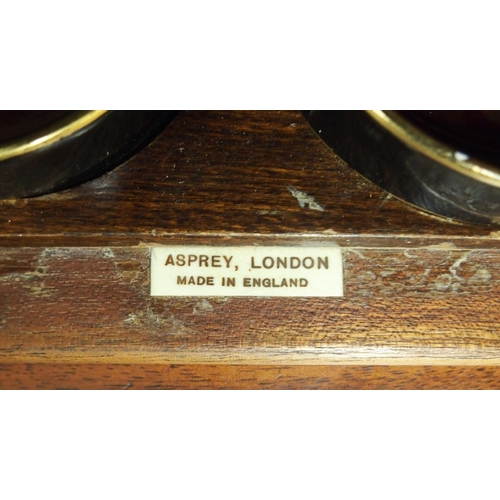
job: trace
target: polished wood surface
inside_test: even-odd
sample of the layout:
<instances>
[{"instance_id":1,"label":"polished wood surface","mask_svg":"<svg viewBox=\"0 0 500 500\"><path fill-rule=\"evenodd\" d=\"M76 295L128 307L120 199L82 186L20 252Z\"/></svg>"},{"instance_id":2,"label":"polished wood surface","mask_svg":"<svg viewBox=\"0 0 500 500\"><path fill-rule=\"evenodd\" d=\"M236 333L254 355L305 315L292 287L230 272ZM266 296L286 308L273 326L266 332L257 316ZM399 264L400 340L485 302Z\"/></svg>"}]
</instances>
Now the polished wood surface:
<instances>
[{"instance_id":1,"label":"polished wood surface","mask_svg":"<svg viewBox=\"0 0 500 500\"><path fill-rule=\"evenodd\" d=\"M151 297L149 289L149 247L9 249L3 251L0 285L2 319L0 342L0 361L67 362L236 363L379 364L498 364L500 360L500 254L498 250L465 250L438 246L415 249L346 248L343 252L344 264L345 296L329 298L225 297ZM225 240L215 239L214 244L224 244ZM255 237L254 242L267 242Z\"/></svg>"},{"instance_id":2,"label":"polished wood surface","mask_svg":"<svg viewBox=\"0 0 500 500\"><path fill-rule=\"evenodd\" d=\"M0 389L119 389L128 390L183 389L272 390L298 389L311 390L421 390L460 389L467 390L500 388L500 367L392 366L307 366L287 365L283 366L253 365L197 365L189 364L167 365L133 364L0 364Z\"/></svg>"},{"instance_id":3,"label":"polished wood surface","mask_svg":"<svg viewBox=\"0 0 500 500\"><path fill-rule=\"evenodd\" d=\"M454 222L427 214L393 198L349 168L327 148L311 129L299 112L184 112L148 147L117 169L87 184L59 193L30 199L1 201L0 246L60 246L131 245L205 236L303 236L327 237L343 246L417 246L430 243L451 242L464 247L499 247L500 227L474 225ZM309 194L324 208L323 212L300 207L288 186Z\"/></svg>"},{"instance_id":4,"label":"polished wood surface","mask_svg":"<svg viewBox=\"0 0 500 500\"><path fill-rule=\"evenodd\" d=\"M308 388L388 388L495 387L500 363L500 227L453 222L421 211L384 193L350 169L321 142L298 112L183 112L152 144L122 166L96 180L64 192L32 199L0 201L0 333L1 387L51 388L56 387L125 387L137 374L136 387L157 387ZM340 245L343 249L345 290L344 298L165 298L149 296L149 255L151 244L234 244ZM301 191L317 204L301 207L294 193Z\"/></svg>"}]
</instances>

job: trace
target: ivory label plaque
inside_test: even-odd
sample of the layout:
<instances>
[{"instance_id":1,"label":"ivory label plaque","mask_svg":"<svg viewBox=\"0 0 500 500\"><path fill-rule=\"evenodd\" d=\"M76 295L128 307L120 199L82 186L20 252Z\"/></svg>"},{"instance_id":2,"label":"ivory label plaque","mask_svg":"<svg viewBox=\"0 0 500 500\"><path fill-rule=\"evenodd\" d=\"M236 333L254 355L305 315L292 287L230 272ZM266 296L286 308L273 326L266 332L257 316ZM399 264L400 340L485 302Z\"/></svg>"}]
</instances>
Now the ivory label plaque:
<instances>
[{"instance_id":1,"label":"ivory label plaque","mask_svg":"<svg viewBox=\"0 0 500 500\"><path fill-rule=\"evenodd\" d=\"M203 246L167 246L163 247L152 247L151 258L151 296L262 296L305 297L343 297L343 273L341 249L337 247L302 247L258 246L219 247Z\"/></svg>"}]
</instances>

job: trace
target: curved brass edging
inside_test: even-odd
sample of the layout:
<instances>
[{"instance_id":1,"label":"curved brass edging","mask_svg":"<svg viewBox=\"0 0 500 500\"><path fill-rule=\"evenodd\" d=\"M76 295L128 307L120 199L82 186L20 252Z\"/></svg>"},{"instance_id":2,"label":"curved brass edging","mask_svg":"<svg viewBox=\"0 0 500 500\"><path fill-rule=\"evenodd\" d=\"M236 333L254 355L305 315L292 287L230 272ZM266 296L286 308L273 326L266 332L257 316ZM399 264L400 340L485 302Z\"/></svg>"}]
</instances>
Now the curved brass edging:
<instances>
[{"instance_id":1,"label":"curved brass edging","mask_svg":"<svg viewBox=\"0 0 500 500\"><path fill-rule=\"evenodd\" d=\"M466 154L456 150L432 138L413 125L395 112L387 111L377 111L373 110L367 112L369 116L385 129L413 149L441 164L450 168L466 176L495 187L500 187L500 172L496 171L493 167L483 162L471 158Z\"/></svg>"},{"instance_id":2,"label":"curved brass edging","mask_svg":"<svg viewBox=\"0 0 500 500\"><path fill-rule=\"evenodd\" d=\"M72 114L70 119L61 120L54 125L42 131L42 135L39 134L26 136L22 141L14 141L0 145L0 161L25 154L47 146L53 144L61 139L69 136L82 129L99 118L108 111L98 110L100 111L89 111L79 112L77 118Z\"/></svg>"}]
</instances>

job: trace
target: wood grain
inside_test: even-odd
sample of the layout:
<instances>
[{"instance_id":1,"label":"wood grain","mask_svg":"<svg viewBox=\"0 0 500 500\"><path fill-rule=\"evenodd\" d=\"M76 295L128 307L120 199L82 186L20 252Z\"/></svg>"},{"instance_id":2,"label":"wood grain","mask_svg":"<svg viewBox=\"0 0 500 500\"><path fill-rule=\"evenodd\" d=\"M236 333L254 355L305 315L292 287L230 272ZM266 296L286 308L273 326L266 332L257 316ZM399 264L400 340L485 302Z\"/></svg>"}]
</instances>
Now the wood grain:
<instances>
[{"instance_id":1,"label":"wood grain","mask_svg":"<svg viewBox=\"0 0 500 500\"><path fill-rule=\"evenodd\" d=\"M117 381L146 376L144 370L152 370L160 387L196 387L189 373L212 381L212 387L258 388L260 379L271 387L418 387L457 387L471 377L470 387L494 387L500 362L500 232L499 227L458 223L424 212L388 195L351 170L322 143L298 112L184 112L148 147L111 173L79 187L61 193L30 199L0 201L0 355L3 387L91 387L109 387L102 379L109 369ZM268 298L212 297L162 298L149 296L149 255L151 244L253 245L340 245L343 251L345 296L341 298ZM325 211L300 206L292 190L307 192ZM89 374L93 369L102 374L87 384L75 374ZM174 379L171 365L181 365L187 376ZM234 374L243 373L253 381L248 386ZM281 367L285 375L271 383ZM24 375L19 379L12 378L18 368ZM146 388L147 381L135 385Z\"/></svg>"},{"instance_id":2,"label":"wood grain","mask_svg":"<svg viewBox=\"0 0 500 500\"><path fill-rule=\"evenodd\" d=\"M499 228L454 222L430 215L390 196L347 167L314 133L300 113L294 112L185 112L179 116L151 145L114 171L82 186L61 193L30 199L0 201L0 246L69 246L134 245L147 242L161 243L171 238L207 235L232 236L274 235L331 236L342 246L383 246L428 244L427 238L435 242L456 241L458 245L476 246L479 238L482 248L491 245L498 247ZM301 207L289 191L290 186L311 195L325 210L321 212Z\"/></svg>"},{"instance_id":3,"label":"wood grain","mask_svg":"<svg viewBox=\"0 0 500 500\"><path fill-rule=\"evenodd\" d=\"M7 361L85 362L246 363L270 363L457 364L496 364L500 362L500 338L498 334L500 319L500 251L438 248L414 249L343 249L345 296L337 298L209 297L151 297L149 291L149 248L96 248L11 249L3 251L0 272L0 333L0 359Z\"/></svg>"},{"instance_id":4,"label":"wood grain","mask_svg":"<svg viewBox=\"0 0 500 500\"><path fill-rule=\"evenodd\" d=\"M389 390L496 389L500 389L500 367L496 367L390 366L279 366L245 365L199 365L181 364L177 365L99 364L16 364L0 364L0 389L87 389L152 390L160 389L173 390L177 389L192 390L222 389L235 390L287 390L291 389L324 390L340 389L349 390Z\"/></svg>"}]
</instances>

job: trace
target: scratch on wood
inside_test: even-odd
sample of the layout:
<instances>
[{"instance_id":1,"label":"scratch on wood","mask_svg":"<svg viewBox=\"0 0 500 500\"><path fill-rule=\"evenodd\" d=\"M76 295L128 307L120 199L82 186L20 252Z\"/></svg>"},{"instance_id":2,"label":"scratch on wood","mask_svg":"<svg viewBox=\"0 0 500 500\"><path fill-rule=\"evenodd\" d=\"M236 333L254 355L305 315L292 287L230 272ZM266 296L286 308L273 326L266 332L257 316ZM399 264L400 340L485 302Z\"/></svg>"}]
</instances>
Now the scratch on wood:
<instances>
[{"instance_id":1,"label":"scratch on wood","mask_svg":"<svg viewBox=\"0 0 500 500\"><path fill-rule=\"evenodd\" d=\"M182 321L177 318L172 314L167 317L163 314L158 314L154 312L150 305L147 305L144 310L130 312L127 317L122 322L130 327L144 328L143 327L149 328L152 335L156 337L162 337L165 335L175 335L191 333L191 329Z\"/></svg>"},{"instance_id":2,"label":"scratch on wood","mask_svg":"<svg viewBox=\"0 0 500 500\"><path fill-rule=\"evenodd\" d=\"M441 291L448 290L451 284L452 280L452 276L448 274L444 274L437 277L434 282L435 288L436 290Z\"/></svg>"},{"instance_id":3,"label":"scratch on wood","mask_svg":"<svg viewBox=\"0 0 500 500\"><path fill-rule=\"evenodd\" d=\"M348 252L356 254L359 257L365 260L368 258L366 257L365 256L361 251L351 248L347 250L349 251Z\"/></svg>"},{"instance_id":4,"label":"scratch on wood","mask_svg":"<svg viewBox=\"0 0 500 500\"><path fill-rule=\"evenodd\" d=\"M142 278L147 281L147 277L145 271L143 263L139 260L114 260L114 266L119 278L123 282L132 285L136 283L140 283Z\"/></svg>"},{"instance_id":5,"label":"scratch on wood","mask_svg":"<svg viewBox=\"0 0 500 500\"><path fill-rule=\"evenodd\" d=\"M458 259L450 266L449 270L452 276L456 279L464 282L464 278L461 277L457 275L457 271L461 265L462 263L467 262L467 259L469 255L469 252L468 252Z\"/></svg>"},{"instance_id":6,"label":"scratch on wood","mask_svg":"<svg viewBox=\"0 0 500 500\"><path fill-rule=\"evenodd\" d=\"M378 207L381 208L388 200L392 199L392 195L390 193L384 192L383 192L380 197L380 201Z\"/></svg>"},{"instance_id":7,"label":"scratch on wood","mask_svg":"<svg viewBox=\"0 0 500 500\"><path fill-rule=\"evenodd\" d=\"M313 197L308 195L308 194L297 189L292 186L288 186L287 188L290 193L296 198L301 208L310 208L311 210L322 211L320 212L326 211L321 205L317 203Z\"/></svg>"},{"instance_id":8,"label":"scratch on wood","mask_svg":"<svg viewBox=\"0 0 500 500\"><path fill-rule=\"evenodd\" d=\"M196 303L195 307L193 309L193 314L200 314L213 311L213 307L209 301L205 299L201 299L200 301Z\"/></svg>"},{"instance_id":9,"label":"scratch on wood","mask_svg":"<svg viewBox=\"0 0 500 500\"><path fill-rule=\"evenodd\" d=\"M126 319L125 318L124 323L129 324L139 325L140 323L140 321L138 317L135 313L130 313Z\"/></svg>"},{"instance_id":10,"label":"scratch on wood","mask_svg":"<svg viewBox=\"0 0 500 500\"><path fill-rule=\"evenodd\" d=\"M48 274L49 266L46 261L51 255L45 250L32 259L23 260L19 262L14 259L6 258L2 263L2 267L7 272L1 272L0 281L7 281L20 282L23 289L27 290L30 294L46 297L50 296L52 287L46 287L45 280Z\"/></svg>"},{"instance_id":11,"label":"scratch on wood","mask_svg":"<svg viewBox=\"0 0 500 500\"><path fill-rule=\"evenodd\" d=\"M487 283L491 281L492 275L487 269L481 268L476 271L476 272L470 279L469 277L468 283L475 284L483 283Z\"/></svg>"},{"instance_id":12,"label":"scratch on wood","mask_svg":"<svg viewBox=\"0 0 500 500\"><path fill-rule=\"evenodd\" d=\"M51 288L46 287L45 283L42 282L40 285L31 287L23 287L28 289L31 294L34 295L44 297L49 297L51 294Z\"/></svg>"},{"instance_id":13,"label":"scratch on wood","mask_svg":"<svg viewBox=\"0 0 500 500\"><path fill-rule=\"evenodd\" d=\"M424 248L429 250L436 249L440 249L447 250L445 249L453 250L457 248L455 244L452 242L442 242L442 243L424 246L426 247Z\"/></svg>"},{"instance_id":14,"label":"scratch on wood","mask_svg":"<svg viewBox=\"0 0 500 500\"><path fill-rule=\"evenodd\" d=\"M454 292L460 290L462 283L466 281L463 277L458 275L458 271L461 265L466 262L471 252L467 252L457 259L448 267L449 273L442 274L435 279L434 282L435 289L438 291L445 291L451 288Z\"/></svg>"},{"instance_id":15,"label":"scratch on wood","mask_svg":"<svg viewBox=\"0 0 500 500\"><path fill-rule=\"evenodd\" d=\"M255 213L258 215L277 215L281 213L281 211L277 210L259 210Z\"/></svg>"},{"instance_id":16,"label":"scratch on wood","mask_svg":"<svg viewBox=\"0 0 500 500\"><path fill-rule=\"evenodd\" d=\"M103 251L103 256L106 258L113 258L116 256L111 248L104 248Z\"/></svg>"}]
</instances>

